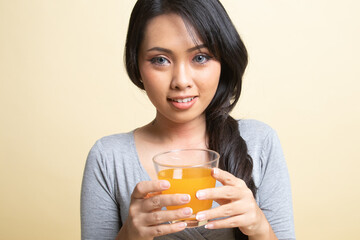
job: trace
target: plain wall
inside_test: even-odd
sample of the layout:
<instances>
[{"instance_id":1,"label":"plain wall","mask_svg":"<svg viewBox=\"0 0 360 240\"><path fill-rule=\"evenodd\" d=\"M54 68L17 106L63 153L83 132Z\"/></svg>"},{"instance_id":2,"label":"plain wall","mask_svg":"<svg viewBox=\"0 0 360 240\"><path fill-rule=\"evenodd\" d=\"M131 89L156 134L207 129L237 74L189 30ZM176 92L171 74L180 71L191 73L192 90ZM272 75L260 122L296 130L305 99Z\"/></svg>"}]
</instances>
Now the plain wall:
<instances>
[{"instance_id":1,"label":"plain wall","mask_svg":"<svg viewBox=\"0 0 360 240\"><path fill-rule=\"evenodd\" d=\"M152 120L155 112L146 95L131 84L125 72L123 62L123 49L129 15L135 1L51 0L0 0L0 239L80 239L80 191L83 169L88 151L97 139L105 135L129 131ZM280 0L266 1L222 0L248 48L250 60L244 79L243 94L233 116L237 118L254 118L265 122L278 131L286 157L292 184L296 233L298 239L357 239L360 217L360 160L358 155L360 128L360 56L360 3L354 0Z\"/></svg>"}]
</instances>

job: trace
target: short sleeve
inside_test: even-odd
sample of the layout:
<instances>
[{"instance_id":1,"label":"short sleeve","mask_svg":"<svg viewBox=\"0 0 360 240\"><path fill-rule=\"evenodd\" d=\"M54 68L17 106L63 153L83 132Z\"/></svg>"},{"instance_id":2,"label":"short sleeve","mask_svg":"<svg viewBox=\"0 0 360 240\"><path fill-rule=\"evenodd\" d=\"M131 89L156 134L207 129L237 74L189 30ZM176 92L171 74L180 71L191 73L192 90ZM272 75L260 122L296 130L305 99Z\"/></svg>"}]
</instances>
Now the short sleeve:
<instances>
[{"instance_id":1,"label":"short sleeve","mask_svg":"<svg viewBox=\"0 0 360 240\"><path fill-rule=\"evenodd\" d=\"M290 181L287 167L279 139L275 131L272 129L267 135L264 141L260 157L261 165L261 175L262 177L257 191L259 203L259 207L261 208L272 228L279 240L291 240L295 239L295 234L293 216L292 199Z\"/></svg>"},{"instance_id":2,"label":"short sleeve","mask_svg":"<svg viewBox=\"0 0 360 240\"><path fill-rule=\"evenodd\" d=\"M101 149L101 145L98 141L91 149L87 158L83 176L81 194L81 240L96 240L115 239L120 228L121 222L119 215L119 207L116 201L114 191L114 184L109 171L109 163L106 157L106 154L102 153Z\"/></svg>"}]
</instances>

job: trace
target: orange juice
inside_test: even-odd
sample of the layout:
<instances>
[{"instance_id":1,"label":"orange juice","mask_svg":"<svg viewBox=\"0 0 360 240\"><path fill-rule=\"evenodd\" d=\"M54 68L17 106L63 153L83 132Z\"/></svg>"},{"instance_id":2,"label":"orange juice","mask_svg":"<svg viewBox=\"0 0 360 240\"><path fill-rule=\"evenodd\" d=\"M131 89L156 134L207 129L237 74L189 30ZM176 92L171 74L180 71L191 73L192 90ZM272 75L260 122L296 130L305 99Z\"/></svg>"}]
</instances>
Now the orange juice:
<instances>
[{"instance_id":1,"label":"orange juice","mask_svg":"<svg viewBox=\"0 0 360 240\"><path fill-rule=\"evenodd\" d=\"M189 194L191 197L191 201L187 204L179 206L168 206L167 209L172 210L181 208L186 207L191 207L193 210L193 214L203 210L210 209L212 204L212 200L198 200L196 197L196 192L201 189L211 188L215 187L216 180L211 176L211 168L202 168L200 167L198 168L169 169L160 171L158 174L158 179L163 180L168 180L171 185L169 189L161 192L164 194Z\"/></svg>"}]
</instances>

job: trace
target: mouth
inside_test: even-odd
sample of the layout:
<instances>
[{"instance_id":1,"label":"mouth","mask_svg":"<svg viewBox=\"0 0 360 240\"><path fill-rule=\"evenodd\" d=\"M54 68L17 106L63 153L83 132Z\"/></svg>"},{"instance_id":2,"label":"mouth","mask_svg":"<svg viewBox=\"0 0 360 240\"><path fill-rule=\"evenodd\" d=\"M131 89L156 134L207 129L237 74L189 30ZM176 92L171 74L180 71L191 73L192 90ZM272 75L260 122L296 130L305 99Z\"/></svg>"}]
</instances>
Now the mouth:
<instances>
[{"instance_id":1,"label":"mouth","mask_svg":"<svg viewBox=\"0 0 360 240\"><path fill-rule=\"evenodd\" d=\"M180 97L168 98L169 103L171 103L171 106L178 110L187 110L189 109L197 102L198 96L192 96L190 97Z\"/></svg>"},{"instance_id":2,"label":"mouth","mask_svg":"<svg viewBox=\"0 0 360 240\"><path fill-rule=\"evenodd\" d=\"M191 101L196 97L189 97L187 98L168 98L168 100L179 103L186 103Z\"/></svg>"}]
</instances>

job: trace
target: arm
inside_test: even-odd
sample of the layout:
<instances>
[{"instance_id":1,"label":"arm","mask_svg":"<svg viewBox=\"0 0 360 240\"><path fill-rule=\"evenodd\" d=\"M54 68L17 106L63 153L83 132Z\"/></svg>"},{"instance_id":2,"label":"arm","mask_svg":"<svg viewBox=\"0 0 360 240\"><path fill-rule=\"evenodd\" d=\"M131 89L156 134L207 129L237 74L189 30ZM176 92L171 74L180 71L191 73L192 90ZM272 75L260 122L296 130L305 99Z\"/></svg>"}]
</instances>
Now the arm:
<instances>
[{"instance_id":1,"label":"arm","mask_svg":"<svg viewBox=\"0 0 360 240\"><path fill-rule=\"evenodd\" d=\"M218 170L218 173L213 174L216 179L223 183L223 187L212 189L206 189L203 197L216 200L221 206L215 209L198 213L198 217L203 217L206 219L212 219L222 217L227 217L224 219L213 221L208 224L208 228L230 228L237 227L252 240L259 239L281 239L285 240L295 239L293 219L290 183L285 161L279 141L275 132L271 130L264 140L261 155L261 181L258 187L257 195L259 199L259 204L257 204L251 192L243 181L224 171Z\"/></svg>"},{"instance_id":2,"label":"arm","mask_svg":"<svg viewBox=\"0 0 360 240\"><path fill-rule=\"evenodd\" d=\"M195 217L199 220L208 220L218 218L222 218L222 219L211 221L205 227L209 229L230 228L237 227L252 240L277 240L276 236L262 211L257 204L251 190L246 185L244 181L225 171L215 168L212 172L213 177L225 186L197 191L197 197L202 200L205 199L213 199L221 205L220 207L198 213Z\"/></svg>"},{"instance_id":3,"label":"arm","mask_svg":"<svg viewBox=\"0 0 360 240\"><path fill-rule=\"evenodd\" d=\"M273 130L269 132L269 133L264 142L262 152L260 157L262 164L261 174L262 178L259 184L257 192L259 206L262 210L274 231L279 239L290 240L295 239L295 235L292 204L292 198L290 180L286 163L279 139L275 131Z\"/></svg>"},{"instance_id":4,"label":"arm","mask_svg":"<svg viewBox=\"0 0 360 240\"><path fill-rule=\"evenodd\" d=\"M128 239L145 240L149 240L156 236L164 235L183 230L187 226L183 223L165 224L161 223L188 217L192 214L191 208L183 208L171 211L165 211L161 210L162 207L172 205L181 205L186 203L191 200L188 195L181 194L173 195L166 195L152 194L166 189L171 186L168 181L142 181L137 184L131 196L131 201L129 209L129 213L126 221L121 221L120 216L120 206L115 198L114 189L115 186L112 172L113 168L106 156L101 149L101 144L97 143L91 150L87 159L83 179L81 197L81 217L82 239L120 239L124 240Z\"/></svg>"},{"instance_id":5,"label":"arm","mask_svg":"<svg viewBox=\"0 0 360 240\"><path fill-rule=\"evenodd\" d=\"M115 198L112 180L106 166L106 156L101 152L99 143L96 143L90 151L86 163L83 176L81 195L81 237L83 240L98 239L104 239L113 240L117 234L121 226L121 221L119 211L119 206Z\"/></svg>"},{"instance_id":6,"label":"arm","mask_svg":"<svg viewBox=\"0 0 360 240\"><path fill-rule=\"evenodd\" d=\"M153 181L143 181L138 183L133 192L131 198L131 202L129 210L129 216L120 230L116 239L119 240L150 240L156 237L184 230L186 226L186 223L181 222L170 224L164 224L162 223L189 217L191 217L192 211L189 207L176 210L161 210L162 207L166 206L170 206L182 205L190 201L190 196L186 194L178 194L164 195L155 193L168 189L170 187L170 183L165 180L155 180Z\"/></svg>"}]
</instances>

